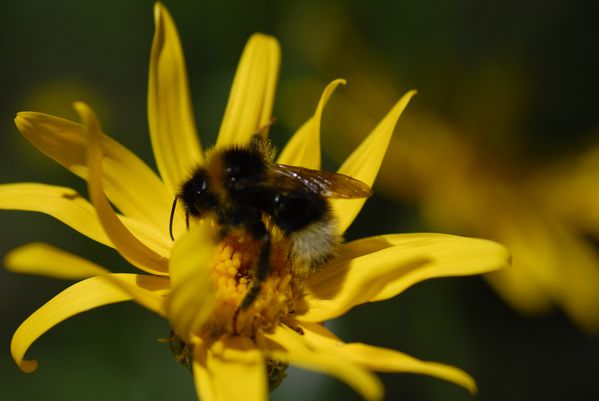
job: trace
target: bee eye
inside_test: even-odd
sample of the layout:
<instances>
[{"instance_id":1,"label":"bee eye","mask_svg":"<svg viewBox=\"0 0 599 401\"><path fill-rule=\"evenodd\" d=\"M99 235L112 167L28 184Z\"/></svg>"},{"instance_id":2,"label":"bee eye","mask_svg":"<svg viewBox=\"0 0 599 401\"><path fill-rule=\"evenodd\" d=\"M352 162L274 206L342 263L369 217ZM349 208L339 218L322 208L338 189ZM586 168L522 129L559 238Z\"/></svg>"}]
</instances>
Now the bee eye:
<instances>
[{"instance_id":1,"label":"bee eye","mask_svg":"<svg viewBox=\"0 0 599 401\"><path fill-rule=\"evenodd\" d=\"M197 180L194 182L193 189L195 194L197 195L201 195L205 193L208 188L208 182L204 179L200 179L202 180Z\"/></svg>"},{"instance_id":2,"label":"bee eye","mask_svg":"<svg viewBox=\"0 0 599 401\"><path fill-rule=\"evenodd\" d=\"M190 197L189 199L204 195L209 189L208 175L205 170L200 169L196 171L193 177L185 183L182 189L182 193L187 194L186 196Z\"/></svg>"}]
</instances>

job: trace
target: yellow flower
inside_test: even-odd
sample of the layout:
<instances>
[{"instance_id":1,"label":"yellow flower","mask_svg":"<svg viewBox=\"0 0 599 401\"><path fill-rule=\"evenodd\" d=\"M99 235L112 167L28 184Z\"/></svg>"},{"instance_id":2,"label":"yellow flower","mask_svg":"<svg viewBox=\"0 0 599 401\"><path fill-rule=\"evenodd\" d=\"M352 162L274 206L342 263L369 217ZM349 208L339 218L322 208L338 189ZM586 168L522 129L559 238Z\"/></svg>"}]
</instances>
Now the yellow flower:
<instances>
[{"instance_id":1,"label":"yellow flower","mask_svg":"<svg viewBox=\"0 0 599 401\"><path fill-rule=\"evenodd\" d=\"M475 111L468 111L467 129L447 121L430 111L411 111L409 117L402 121L402 135L392 138L388 147L389 155L376 180L380 190L399 201L418 205L424 224L434 230L491 239L505 245L513 255L510 267L483 276L496 293L514 310L528 317L544 314L560 308L576 326L588 334L599 335L599 252L593 243L599 236L599 146L596 142L577 155L563 156L555 162L532 166L530 160L509 160L498 157L499 152L483 144L498 139L489 136L490 132L501 133L501 141L510 139L509 120L503 113L516 111L519 97L515 96L513 101L502 101L502 108L487 107L483 112L490 113L492 123ZM361 60L343 66L354 79L328 110L331 131L345 135L329 135L330 156L342 161L343 153L360 139L356 137L377 118L377 109L396 98L393 77L388 74L389 66L366 46L363 37L352 37L352 48L337 46L331 60ZM288 92L300 97L317 82L308 79L287 88ZM494 128L474 132L471 125L482 122ZM498 80L486 80L485 85L505 85L504 77ZM296 120L296 110L287 110L287 120ZM336 67L336 63L322 63L328 72ZM368 98L368 107L360 107L357 101ZM397 179L397 171L402 171L401 179ZM471 135L479 135L478 140L472 140Z\"/></svg>"},{"instance_id":2,"label":"yellow flower","mask_svg":"<svg viewBox=\"0 0 599 401\"><path fill-rule=\"evenodd\" d=\"M47 213L96 241L116 249L126 260L144 272L139 274L113 273L91 262L46 244L34 243L18 248L6 256L5 263L13 271L79 280L32 314L15 332L10 349L14 359L24 372L35 371L37 361L23 359L30 345L53 326L74 315L103 305L132 300L168 319L174 331L172 344L191 364L198 394L204 400L266 400L268 391L267 378L274 379L287 363L334 375L349 384L367 400L382 399L382 386L372 371L421 373L449 380L475 392L474 379L459 369L437 363L421 361L399 352L358 343L344 343L323 326L322 322L339 316L358 304L389 299L415 283L434 277L476 274L506 266L509 256L503 247L490 241L437 234L381 235L340 245L338 256L307 278L295 277L286 256L284 239L273 237L272 268L255 302L235 318L238 306L252 278L240 273L252 267L257 249L242 233L228 236L220 242L215 242L211 224L205 221L194 222L186 232L183 213L174 215L175 243L169 239L169 212L177 190L194 166L202 163L204 155L195 129L182 51L174 23L162 4L155 4L156 29L150 63L148 114L151 140L160 178L132 153L102 133L94 112L84 103L74 104L83 124L44 114L29 112L19 113L15 121L21 133L42 151L86 181L91 203L72 189L35 183L19 183L0 186L0 208ZM241 58L215 147L247 143L251 135L270 121L279 63L279 45L273 37L257 34L251 37ZM402 98L338 170L372 186L398 118L414 93L410 92ZM277 162L320 169L320 118L327 100L342 80L335 80L325 90L314 114L295 134L279 156ZM350 225L364 204L364 199L331 201L341 233Z\"/></svg>"}]
</instances>

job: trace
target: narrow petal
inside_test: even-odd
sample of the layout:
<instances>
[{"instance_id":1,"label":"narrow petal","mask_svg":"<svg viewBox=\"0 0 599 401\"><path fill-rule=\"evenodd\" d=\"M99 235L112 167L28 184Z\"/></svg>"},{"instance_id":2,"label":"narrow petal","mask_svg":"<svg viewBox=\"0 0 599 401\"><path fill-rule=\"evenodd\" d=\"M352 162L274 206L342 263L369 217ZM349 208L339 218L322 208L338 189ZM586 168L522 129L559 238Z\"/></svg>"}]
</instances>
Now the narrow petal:
<instances>
[{"instance_id":1,"label":"narrow petal","mask_svg":"<svg viewBox=\"0 0 599 401\"><path fill-rule=\"evenodd\" d=\"M32 274L56 278L73 280L78 279L82 279L109 273L107 270L87 260L63 251L48 244L42 243L31 243L12 250L5 256L4 263L7 269L13 272L24 274Z\"/></svg>"},{"instance_id":2,"label":"narrow petal","mask_svg":"<svg viewBox=\"0 0 599 401\"><path fill-rule=\"evenodd\" d=\"M104 153L103 166L103 182L107 197L122 213L145 223L164 233L168 232L169 214L173 196L156 175L145 163L119 143L102 134L102 148ZM88 173L86 158L87 135L83 126L74 122L42 113L22 112L17 115L15 122L21 133L38 149L83 179L87 179Z\"/></svg>"},{"instance_id":3,"label":"narrow petal","mask_svg":"<svg viewBox=\"0 0 599 401\"><path fill-rule=\"evenodd\" d=\"M194 344L194 355L192 363L192 367L193 377L198 398L203 401L222 401L224 397L215 382L208 367L208 350L206 344L202 342Z\"/></svg>"},{"instance_id":4,"label":"narrow petal","mask_svg":"<svg viewBox=\"0 0 599 401\"><path fill-rule=\"evenodd\" d=\"M241 57L233 83L217 140L217 146L227 146L233 144L244 144L248 142L251 136L262 129L266 132L267 125L271 122L274 97L279 70L280 60L280 49L277 40L273 37L261 34L254 34L247 43Z\"/></svg>"},{"instance_id":5,"label":"narrow petal","mask_svg":"<svg viewBox=\"0 0 599 401\"><path fill-rule=\"evenodd\" d=\"M382 250L346 261L334 262L307 280L306 287L307 291L306 298L309 308L306 314L297 317L303 321L324 321L342 315L356 305L368 302L377 296L387 285L390 281L397 280L412 271L424 268L432 262L426 254L419 253L415 254L407 253L402 248L390 247Z\"/></svg>"},{"instance_id":6,"label":"narrow petal","mask_svg":"<svg viewBox=\"0 0 599 401\"><path fill-rule=\"evenodd\" d=\"M164 278L131 274L117 274L90 278L72 285L45 304L25 320L17 329L13 336L11 344L11 351L13 358L22 370L26 372L33 372L37 367L37 361L23 359L26 352L33 342L46 332L57 324L77 314L102 306L134 299L133 293L144 293L139 297L158 297L165 289L168 281ZM122 287L114 284L122 282ZM128 290L124 289L125 285Z\"/></svg>"},{"instance_id":7,"label":"narrow petal","mask_svg":"<svg viewBox=\"0 0 599 401\"><path fill-rule=\"evenodd\" d=\"M69 188L35 183L0 184L0 208L13 210L32 211L48 214L90 238L103 244L111 246L111 242L103 231L93 207L90 203L74 190Z\"/></svg>"},{"instance_id":8,"label":"narrow petal","mask_svg":"<svg viewBox=\"0 0 599 401\"><path fill-rule=\"evenodd\" d=\"M332 82L325 88L317 107L314 115L300 127L287 144L278 159L277 163L304 167L317 170L321 168L321 160L320 131L322 114L325 106L335 89L341 84L345 85L346 81L342 79L337 79Z\"/></svg>"},{"instance_id":9,"label":"narrow petal","mask_svg":"<svg viewBox=\"0 0 599 401\"><path fill-rule=\"evenodd\" d=\"M149 127L153 150L158 168L162 178L170 191L171 195L176 193L180 184L186 179L193 167L202 162L202 152L197 133L188 84L184 56L175 24L169 12L160 2L156 2L154 7L155 31L151 54L149 77L148 102L148 115Z\"/></svg>"},{"instance_id":10,"label":"narrow petal","mask_svg":"<svg viewBox=\"0 0 599 401\"><path fill-rule=\"evenodd\" d=\"M104 231L93 206L77 192L69 188L36 183L18 183L0 185L0 209L4 209L39 212L47 214L64 223L84 235L107 246L114 247ZM135 236L148 246L165 258L169 255L172 244L167 236L159 232L153 227L134 219L119 215L119 218Z\"/></svg>"},{"instance_id":11,"label":"narrow petal","mask_svg":"<svg viewBox=\"0 0 599 401\"><path fill-rule=\"evenodd\" d=\"M366 345L361 343L344 343L320 324L316 323L306 323L301 326L304 332L305 339L315 347L321 348L323 352L334 352L343 355L353 362L367 369L380 372L411 373L428 375L452 382L466 389L473 394L477 391L476 384L473 378L465 372L455 367L435 362L422 361L400 352L388 349Z\"/></svg>"},{"instance_id":12,"label":"narrow petal","mask_svg":"<svg viewBox=\"0 0 599 401\"><path fill-rule=\"evenodd\" d=\"M159 315L166 319L166 312L164 306L164 300L171 290L171 285L170 281L167 277L147 275L120 274L110 274L102 276L114 285L128 293L132 300L147 309Z\"/></svg>"},{"instance_id":13,"label":"narrow petal","mask_svg":"<svg viewBox=\"0 0 599 401\"><path fill-rule=\"evenodd\" d=\"M163 316L163 298L161 294L156 295L140 289L139 286L154 290L170 289L170 281L166 278L150 276L136 276L136 285L132 285L127 279L121 279L121 275L113 274L108 270L76 255L43 243L32 243L15 249L6 255L4 262L8 270L19 273L42 275L55 278L68 279L82 279L97 276L103 276L117 286L123 289L131 295L133 300L145 307Z\"/></svg>"},{"instance_id":14,"label":"narrow petal","mask_svg":"<svg viewBox=\"0 0 599 401\"><path fill-rule=\"evenodd\" d=\"M338 172L355 178L371 186L372 186L380 168L390 140L398 120L410 100L416 93L416 91L408 91L396 104L372 132L349 157L340 168ZM349 227L365 203L365 199L333 199L332 203L338 217L340 230L343 232Z\"/></svg>"},{"instance_id":15,"label":"narrow petal","mask_svg":"<svg viewBox=\"0 0 599 401\"><path fill-rule=\"evenodd\" d=\"M264 334L265 339L258 343L269 357L276 360L288 362L303 368L333 375L347 384L369 401L381 400L383 396L383 387L379 379L367 370L362 368L348 358L336 352L328 352L314 348L298 333L285 326L278 326L273 334Z\"/></svg>"},{"instance_id":16,"label":"narrow petal","mask_svg":"<svg viewBox=\"0 0 599 401\"><path fill-rule=\"evenodd\" d=\"M199 398L204 401L267 401L267 385L265 363L262 354L250 339L245 337L224 337L207 350L201 346L196 348L193 364L194 377Z\"/></svg>"},{"instance_id":17,"label":"narrow petal","mask_svg":"<svg viewBox=\"0 0 599 401\"><path fill-rule=\"evenodd\" d=\"M153 250L145 245L130 232L124 224L120 221L104 195L102 176L102 165L103 151L100 143L101 137L99 122L91 109L83 103L79 102L74 105L81 118L87 131L89 139L88 146L88 167L89 171L88 184L88 190L92 201L104 230L120 254L129 262L140 269L153 274L166 274L168 269L167 259L161 256Z\"/></svg>"},{"instance_id":18,"label":"narrow petal","mask_svg":"<svg viewBox=\"0 0 599 401\"><path fill-rule=\"evenodd\" d=\"M165 306L171 325L180 336L189 341L190 335L196 333L213 311L216 296L213 287L210 271L214 263L215 255L215 248L214 241L210 233L210 228L207 223L200 222L192 227L189 232L176 242L172 252L170 264L170 271L173 289L166 301Z\"/></svg>"},{"instance_id":19,"label":"narrow petal","mask_svg":"<svg viewBox=\"0 0 599 401\"><path fill-rule=\"evenodd\" d=\"M311 276L306 283L307 292L306 299L310 306L307 314L297 317L303 321L319 322L339 316L356 305L367 302L381 301L397 295L409 287L419 282L436 277L470 275L486 273L509 265L510 255L504 247L492 241L439 234L398 234L371 238L347 244L342 250L339 258L319 272ZM360 254L360 251L371 253Z\"/></svg>"}]
</instances>

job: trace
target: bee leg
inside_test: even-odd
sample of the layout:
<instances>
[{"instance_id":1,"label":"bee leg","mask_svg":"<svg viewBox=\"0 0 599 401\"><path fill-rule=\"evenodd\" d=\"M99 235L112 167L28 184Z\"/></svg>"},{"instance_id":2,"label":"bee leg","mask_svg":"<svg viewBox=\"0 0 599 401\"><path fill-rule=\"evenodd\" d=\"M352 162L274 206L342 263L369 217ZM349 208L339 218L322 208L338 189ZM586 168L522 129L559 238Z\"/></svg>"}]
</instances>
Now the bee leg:
<instances>
[{"instance_id":1,"label":"bee leg","mask_svg":"<svg viewBox=\"0 0 599 401\"><path fill-rule=\"evenodd\" d=\"M252 226L249 232L255 239L261 242L261 247L256 268L255 275L248 290L233 316L233 332L237 335L237 321L240 311L246 310L256 299L260 292L263 283L268 276L270 268L271 238L270 234L266 229L263 222L259 221Z\"/></svg>"},{"instance_id":2,"label":"bee leg","mask_svg":"<svg viewBox=\"0 0 599 401\"><path fill-rule=\"evenodd\" d=\"M271 238L270 234L266 229L263 222L260 221L251 228L250 232L254 238L261 242L261 247L256 268L255 276L247 293L246 294L239 307L240 309L244 310L248 308L258 296L261 289L262 284L268 276L270 265L269 265L271 249Z\"/></svg>"}]
</instances>

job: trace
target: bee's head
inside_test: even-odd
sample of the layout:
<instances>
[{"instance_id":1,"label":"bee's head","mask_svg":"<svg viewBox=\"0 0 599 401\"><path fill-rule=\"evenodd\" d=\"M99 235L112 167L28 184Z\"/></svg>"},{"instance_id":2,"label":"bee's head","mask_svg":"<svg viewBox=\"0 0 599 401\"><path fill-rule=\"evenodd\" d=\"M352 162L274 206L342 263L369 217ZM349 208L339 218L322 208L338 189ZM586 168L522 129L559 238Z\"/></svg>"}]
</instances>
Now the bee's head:
<instances>
[{"instance_id":1,"label":"bee's head","mask_svg":"<svg viewBox=\"0 0 599 401\"><path fill-rule=\"evenodd\" d=\"M194 172L191 178L183 183L179 192L174 199L171 211L169 226L169 232L171 237L174 241L173 232L173 221L176 207L179 200L183 202L185 210L187 227L189 227L189 215L193 216L197 218L201 217L207 212L215 209L218 205L218 198L211 189L209 174L205 168L197 168Z\"/></svg>"},{"instance_id":2,"label":"bee's head","mask_svg":"<svg viewBox=\"0 0 599 401\"><path fill-rule=\"evenodd\" d=\"M194 173L193 176L182 185L178 198L182 201L188 214L196 217L200 217L206 212L213 209L217 206L217 201L215 196L211 189L210 181L208 173L205 168L197 168Z\"/></svg>"}]
</instances>

